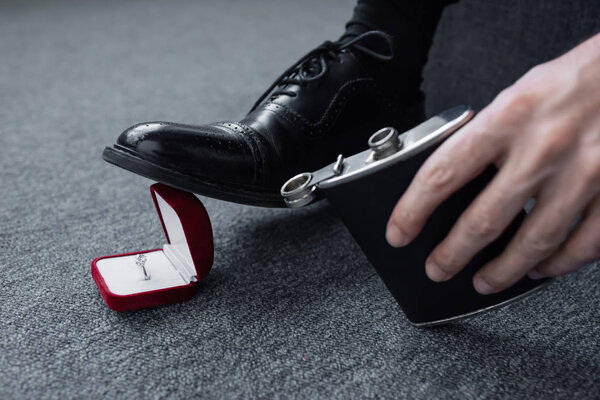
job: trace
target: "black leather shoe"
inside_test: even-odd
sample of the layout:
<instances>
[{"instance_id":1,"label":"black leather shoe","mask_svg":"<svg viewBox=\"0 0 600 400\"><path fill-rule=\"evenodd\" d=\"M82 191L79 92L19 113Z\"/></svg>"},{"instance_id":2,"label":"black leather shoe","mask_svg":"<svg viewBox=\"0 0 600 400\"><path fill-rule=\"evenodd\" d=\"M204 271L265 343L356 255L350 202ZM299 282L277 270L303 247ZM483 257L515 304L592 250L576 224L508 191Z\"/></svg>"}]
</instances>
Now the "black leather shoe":
<instances>
[{"instance_id":1,"label":"black leather shoe","mask_svg":"<svg viewBox=\"0 0 600 400\"><path fill-rule=\"evenodd\" d=\"M380 78L392 72L389 61L393 58L393 45L391 36L379 31L371 31L343 42L326 42L304 56L281 75L256 103L248 115L239 122L221 122L198 126L161 122L149 122L136 125L123 132L113 147L107 147L102 155L105 160L133 172L184 190L224 200L260 206L285 206L278 190L285 181L301 171L314 170L334 161L338 154L350 155L366 148L368 136L384 126L393 126L402 132L424 120L421 92L403 93L396 88L389 88Z\"/></svg>"}]
</instances>

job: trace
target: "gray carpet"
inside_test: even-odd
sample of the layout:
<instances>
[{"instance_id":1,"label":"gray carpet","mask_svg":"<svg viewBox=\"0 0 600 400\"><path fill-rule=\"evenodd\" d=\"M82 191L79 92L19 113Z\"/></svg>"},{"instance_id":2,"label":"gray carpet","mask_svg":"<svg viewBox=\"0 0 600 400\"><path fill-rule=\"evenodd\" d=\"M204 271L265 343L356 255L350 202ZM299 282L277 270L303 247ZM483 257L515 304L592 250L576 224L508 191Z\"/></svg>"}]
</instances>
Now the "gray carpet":
<instances>
[{"instance_id":1,"label":"gray carpet","mask_svg":"<svg viewBox=\"0 0 600 400\"><path fill-rule=\"evenodd\" d=\"M196 123L242 116L262 89L285 67L322 40L337 37L351 11L353 1L155 1L70 1L0 3L0 228L0 399L153 398L308 398L312 399L385 398L540 398L600 398L600 270L594 265L557 281L546 290L511 307L447 326L427 330L412 328L332 210L323 204L303 211L259 209L202 198L212 219L216 244L214 269L189 302L123 314L112 312L105 305L90 276L90 261L98 256L159 247L165 240L147 189L151 182L101 161L100 153L126 127L143 120L166 120Z\"/></svg>"}]
</instances>

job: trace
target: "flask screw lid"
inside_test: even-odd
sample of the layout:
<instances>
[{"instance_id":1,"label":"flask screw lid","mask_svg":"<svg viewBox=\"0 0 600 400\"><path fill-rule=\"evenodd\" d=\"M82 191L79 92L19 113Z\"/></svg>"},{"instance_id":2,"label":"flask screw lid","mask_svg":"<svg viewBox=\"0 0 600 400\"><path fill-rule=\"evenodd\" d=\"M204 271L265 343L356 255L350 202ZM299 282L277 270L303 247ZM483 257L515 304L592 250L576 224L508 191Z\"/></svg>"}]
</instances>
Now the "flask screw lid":
<instances>
[{"instance_id":1,"label":"flask screw lid","mask_svg":"<svg viewBox=\"0 0 600 400\"><path fill-rule=\"evenodd\" d=\"M373 158L376 160L382 159L395 153L402 148L402 142L396 129L392 127L386 127L377 131L369 138L368 143L369 146L373 152Z\"/></svg>"}]
</instances>

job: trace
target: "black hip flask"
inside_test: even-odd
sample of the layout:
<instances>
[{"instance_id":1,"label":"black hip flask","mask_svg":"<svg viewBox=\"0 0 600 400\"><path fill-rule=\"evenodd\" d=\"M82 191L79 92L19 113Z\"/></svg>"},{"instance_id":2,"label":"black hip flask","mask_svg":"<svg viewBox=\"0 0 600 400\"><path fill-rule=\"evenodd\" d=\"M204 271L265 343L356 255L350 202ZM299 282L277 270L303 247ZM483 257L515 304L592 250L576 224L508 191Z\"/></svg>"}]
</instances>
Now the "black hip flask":
<instances>
[{"instance_id":1,"label":"black hip flask","mask_svg":"<svg viewBox=\"0 0 600 400\"><path fill-rule=\"evenodd\" d=\"M288 180L280 190L287 205L292 208L302 207L324 198L328 199L412 324L419 326L429 326L445 323L499 307L521 298L544 286L549 279L533 280L526 277L502 292L489 295L481 295L473 288L472 277L477 270L502 252L526 216L523 210L501 236L478 253L461 272L448 281L439 283L431 281L425 274L425 259L446 236L460 215L493 177L496 171L494 167L490 167L440 205L429 219L419 236L407 246L395 249L386 242L385 233L387 222L395 205L424 161L450 135L469 121L475 113L467 106L458 106L445 111L401 135L393 128L383 128L369 138L369 149L347 158L339 156L336 162L312 173L302 173Z\"/></svg>"}]
</instances>

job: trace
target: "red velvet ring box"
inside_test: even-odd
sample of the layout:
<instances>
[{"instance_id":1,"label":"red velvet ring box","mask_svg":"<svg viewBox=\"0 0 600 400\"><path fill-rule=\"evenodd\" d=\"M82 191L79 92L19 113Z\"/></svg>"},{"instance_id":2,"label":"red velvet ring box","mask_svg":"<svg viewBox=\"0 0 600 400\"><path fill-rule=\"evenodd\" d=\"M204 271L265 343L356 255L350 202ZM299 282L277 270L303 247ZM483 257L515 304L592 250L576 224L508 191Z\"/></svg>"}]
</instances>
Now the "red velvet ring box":
<instances>
[{"instance_id":1,"label":"red velvet ring box","mask_svg":"<svg viewBox=\"0 0 600 400\"><path fill-rule=\"evenodd\" d=\"M192 194L161 184L155 184L150 187L151 194L165 233L167 242L162 249L148 250L102 257L93 260L91 269L92 275L108 307L116 311L126 311L178 302L189 299L194 295L196 284L208 274L212 266L214 253L212 229L209 217L203 205L197 197ZM145 254L146 258L145 268L150 276L150 280L145 280L141 267L135 263L137 254Z\"/></svg>"}]
</instances>

